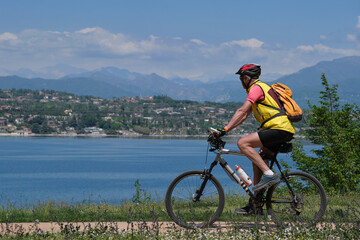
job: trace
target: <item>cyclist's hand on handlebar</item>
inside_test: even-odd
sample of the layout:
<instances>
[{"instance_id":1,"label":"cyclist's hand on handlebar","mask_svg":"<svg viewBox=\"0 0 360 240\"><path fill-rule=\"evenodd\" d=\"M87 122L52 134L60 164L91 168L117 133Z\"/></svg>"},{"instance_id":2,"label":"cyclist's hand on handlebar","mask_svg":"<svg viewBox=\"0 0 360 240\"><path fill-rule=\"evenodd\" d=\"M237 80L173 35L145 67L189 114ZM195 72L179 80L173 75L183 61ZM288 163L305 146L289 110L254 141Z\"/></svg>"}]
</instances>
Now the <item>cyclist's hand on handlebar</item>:
<instances>
[{"instance_id":1,"label":"cyclist's hand on handlebar","mask_svg":"<svg viewBox=\"0 0 360 240\"><path fill-rule=\"evenodd\" d=\"M227 132L225 128L217 128L217 129L210 127L208 130L209 134L210 132L213 138L218 138L224 136L228 131Z\"/></svg>"},{"instance_id":2,"label":"cyclist's hand on handlebar","mask_svg":"<svg viewBox=\"0 0 360 240\"><path fill-rule=\"evenodd\" d=\"M227 132L224 128L221 129L219 128L215 130L219 131L218 137L220 137L224 136Z\"/></svg>"}]
</instances>

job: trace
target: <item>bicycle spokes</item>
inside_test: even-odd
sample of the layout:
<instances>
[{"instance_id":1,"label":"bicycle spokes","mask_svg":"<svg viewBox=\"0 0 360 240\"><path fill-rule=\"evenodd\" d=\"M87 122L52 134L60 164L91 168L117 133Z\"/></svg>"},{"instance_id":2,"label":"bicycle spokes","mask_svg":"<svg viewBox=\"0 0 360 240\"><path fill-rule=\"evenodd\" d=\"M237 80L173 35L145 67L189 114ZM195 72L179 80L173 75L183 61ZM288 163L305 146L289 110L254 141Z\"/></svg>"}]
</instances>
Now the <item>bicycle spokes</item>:
<instances>
[{"instance_id":1,"label":"bicycle spokes","mask_svg":"<svg viewBox=\"0 0 360 240\"><path fill-rule=\"evenodd\" d=\"M306 173L300 172L293 172L288 174L287 183L284 180L270 188L267 197L267 207L270 214L278 225L294 225L299 224L307 226L315 224L323 216L326 206L326 197L322 185L312 176ZM288 189L288 185L290 185L292 189L292 194Z\"/></svg>"},{"instance_id":2,"label":"bicycle spokes","mask_svg":"<svg viewBox=\"0 0 360 240\"><path fill-rule=\"evenodd\" d=\"M224 192L218 180L211 176L205 182L201 177L202 171L190 171L181 175L172 182L169 187L166 198L166 207L169 214L172 219L181 226L188 228L193 228L207 226L214 222L220 215L224 206Z\"/></svg>"}]
</instances>

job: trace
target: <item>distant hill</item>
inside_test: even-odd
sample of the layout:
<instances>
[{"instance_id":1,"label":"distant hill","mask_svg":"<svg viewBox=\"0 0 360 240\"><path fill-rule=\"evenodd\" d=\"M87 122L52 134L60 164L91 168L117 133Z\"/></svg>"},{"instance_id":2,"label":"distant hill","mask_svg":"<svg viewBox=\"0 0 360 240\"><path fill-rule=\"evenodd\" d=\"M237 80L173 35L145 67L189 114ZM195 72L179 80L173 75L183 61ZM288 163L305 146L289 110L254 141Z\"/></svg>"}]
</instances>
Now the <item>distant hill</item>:
<instances>
[{"instance_id":1,"label":"distant hill","mask_svg":"<svg viewBox=\"0 0 360 240\"><path fill-rule=\"evenodd\" d=\"M97 97L110 98L128 96L142 96L165 95L177 100L184 99L199 101L214 101L219 102L242 101L245 94L242 89L241 84L237 81L208 83L196 82L185 79L180 79L170 80L162 77L156 74L145 75L137 74L133 74L130 79L120 75L116 76L109 74L108 69L104 69L106 73L102 71L73 75L56 80L52 80L39 78L33 78L29 79L16 76L12 76L0 77L0 89L7 89L15 88L16 89L23 88L35 90L46 89L69 92L79 95L91 95ZM239 93L243 94L243 97L240 97Z\"/></svg>"},{"instance_id":2,"label":"distant hill","mask_svg":"<svg viewBox=\"0 0 360 240\"><path fill-rule=\"evenodd\" d=\"M139 96L166 95L174 99L185 99L197 101L235 102L244 101L246 94L238 78L234 76L233 80L207 83L180 78L168 79L155 74L146 75L112 67L106 67L98 70L68 75L67 76L56 80L39 78L24 78L16 76L12 76L0 77L0 89L23 88L36 90L41 89L50 89L60 91L64 91L80 95L91 95L97 97L107 98L129 96ZM298 72L280 78L275 81L267 83L281 82L287 85L293 90L294 98L302 107L307 108L307 99L313 103L317 103L319 99L319 91L323 90L321 83L321 73L325 73L326 77L330 84L339 84L338 92L342 102L356 103L360 106L360 57L355 56L342 58L331 61L326 61L320 62L314 66L302 69Z\"/></svg>"},{"instance_id":3,"label":"distant hill","mask_svg":"<svg viewBox=\"0 0 360 240\"><path fill-rule=\"evenodd\" d=\"M338 84L338 94L342 103L356 103L360 106L360 57L356 56L352 57L348 57L332 60L334 61L323 61L311 67L305 68L293 74L282 77L273 82L282 82L283 83L291 88L293 92L295 100L302 106L307 106L306 101L311 99L311 102L318 101L320 96L319 91L323 90L321 82L321 74L324 73L329 84Z\"/></svg>"},{"instance_id":4,"label":"distant hill","mask_svg":"<svg viewBox=\"0 0 360 240\"><path fill-rule=\"evenodd\" d=\"M0 89L13 89L11 88L19 89L29 89L34 90L49 89L59 91L63 91L76 94L77 95L90 95L98 97L111 98L115 96L127 96L132 95L132 92L114 86L100 81L89 78L73 78L58 80L52 80L37 78L30 79L13 76L9 76L5 77L0 77Z\"/></svg>"},{"instance_id":5,"label":"distant hill","mask_svg":"<svg viewBox=\"0 0 360 240\"><path fill-rule=\"evenodd\" d=\"M233 81L218 82L204 83L200 81L194 81L184 78L167 79L156 74L145 75L127 71L129 70L120 69L112 67L107 67L95 71L74 75L70 75L63 78L64 79L72 79L76 76L89 78L98 81L113 85L118 88L125 89L132 93L125 96L139 96L166 95L176 99L185 99L197 101L213 101L220 102L239 101L243 100L239 93L240 91L245 98L245 94L235 76Z\"/></svg>"}]
</instances>

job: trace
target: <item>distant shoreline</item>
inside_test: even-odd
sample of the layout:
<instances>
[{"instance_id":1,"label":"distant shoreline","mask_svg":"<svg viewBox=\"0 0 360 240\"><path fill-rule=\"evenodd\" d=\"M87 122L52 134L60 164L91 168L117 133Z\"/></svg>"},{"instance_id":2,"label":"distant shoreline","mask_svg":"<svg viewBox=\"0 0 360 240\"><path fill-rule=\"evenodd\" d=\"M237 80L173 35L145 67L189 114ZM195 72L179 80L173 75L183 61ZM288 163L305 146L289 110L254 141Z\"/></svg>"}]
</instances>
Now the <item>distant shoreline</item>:
<instances>
[{"instance_id":1,"label":"distant shoreline","mask_svg":"<svg viewBox=\"0 0 360 240\"><path fill-rule=\"evenodd\" d=\"M176 138L197 138L201 139L209 137L208 136L208 134L200 135L173 135L169 134L157 135L142 135L138 134L120 135L98 134L27 134L23 135L15 133L0 133L0 137L48 137L69 138L78 138L76 137L83 138ZM236 137L240 138L241 137L246 136L246 134L241 134L243 135L227 135L227 137L235 138Z\"/></svg>"},{"instance_id":2,"label":"distant shoreline","mask_svg":"<svg viewBox=\"0 0 360 240\"><path fill-rule=\"evenodd\" d=\"M61 138L112 138L135 139L176 139L203 140L208 138L209 134L203 135L173 135L169 134L159 135L144 135L136 134L118 135L96 134L29 134L23 135L7 133L0 133L0 137L12 137L29 138L33 137L34 138L40 137ZM232 141L236 141L236 140L249 134L231 134L225 136L224 139L228 139ZM300 141L301 144L308 144L312 145L312 143L302 135L295 134L294 138Z\"/></svg>"}]
</instances>

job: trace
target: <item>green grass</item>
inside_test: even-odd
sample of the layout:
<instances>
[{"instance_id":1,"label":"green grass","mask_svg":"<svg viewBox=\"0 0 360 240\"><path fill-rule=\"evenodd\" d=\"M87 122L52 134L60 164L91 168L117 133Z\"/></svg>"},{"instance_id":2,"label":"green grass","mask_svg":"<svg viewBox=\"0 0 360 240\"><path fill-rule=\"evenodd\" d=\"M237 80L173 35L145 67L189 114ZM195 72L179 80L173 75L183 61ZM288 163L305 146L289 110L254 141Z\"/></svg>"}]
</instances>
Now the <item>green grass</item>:
<instances>
[{"instance_id":1,"label":"green grass","mask_svg":"<svg viewBox=\"0 0 360 240\"><path fill-rule=\"evenodd\" d=\"M165 205L163 201L147 201L135 203L131 201L124 201L120 204L104 203L92 203L89 201L85 201L76 204L72 204L65 202L46 201L35 204L25 204L16 207L10 204L0 207L0 222L32 222L36 221L45 222L77 222L100 221L152 221L156 219L159 221L170 221L166 211ZM326 222L332 222L336 221L347 222L360 221L360 193L351 193L344 195L336 194L327 196L328 202L327 210L322 220ZM246 205L249 199L243 195L231 194L227 193L224 211L220 219L222 221L229 221L233 220L233 213L235 209ZM252 217L246 216L236 218L240 221L253 221Z\"/></svg>"},{"instance_id":2,"label":"green grass","mask_svg":"<svg viewBox=\"0 0 360 240\"><path fill-rule=\"evenodd\" d=\"M144 220L151 221L154 214L158 215L164 220L169 220L165 215L164 211L165 207L164 203L160 202L153 202L140 204L136 204L131 202L124 202L121 204L116 204L102 203L98 204L85 201L77 204L71 204L64 202L57 203L53 201L48 201L44 202L40 202L36 204L17 207L8 206L0 208L0 216L1 222L32 222L36 221L45 222L66 222L70 221L74 222L97 221L128 221L129 219L138 220Z\"/></svg>"},{"instance_id":3,"label":"green grass","mask_svg":"<svg viewBox=\"0 0 360 240\"><path fill-rule=\"evenodd\" d=\"M0 208L0 217L2 224L21 222L58 222L59 226L61 222L99 222L126 221L129 225L129 231L122 231L106 227L89 228L85 231L72 226L62 227L60 233L28 233L23 231L11 232L0 237L4 239L359 239L360 233L360 193L351 193L344 195L338 194L328 195L328 208L322 220L323 228L291 228L285 229L273 227L263 223L263 219L252 216L238 216L233 213L234 209L245 205L248 201L247 197L237 195L233 193L227 193L225 208L220 220L226 222L230 227L226 229L187 230L175 228L170 229L166 232L159 232L158 221L171 221L166 212L164 202L140 198L133 198L138 202L124 201L120 204L101 203L97 204L86 201L77 204L49 201L15 207L9 204ZM131 223L137 221L147 221L153 223L152 231L148 228L133 229Z\"/></svg>"}]
</instances>

